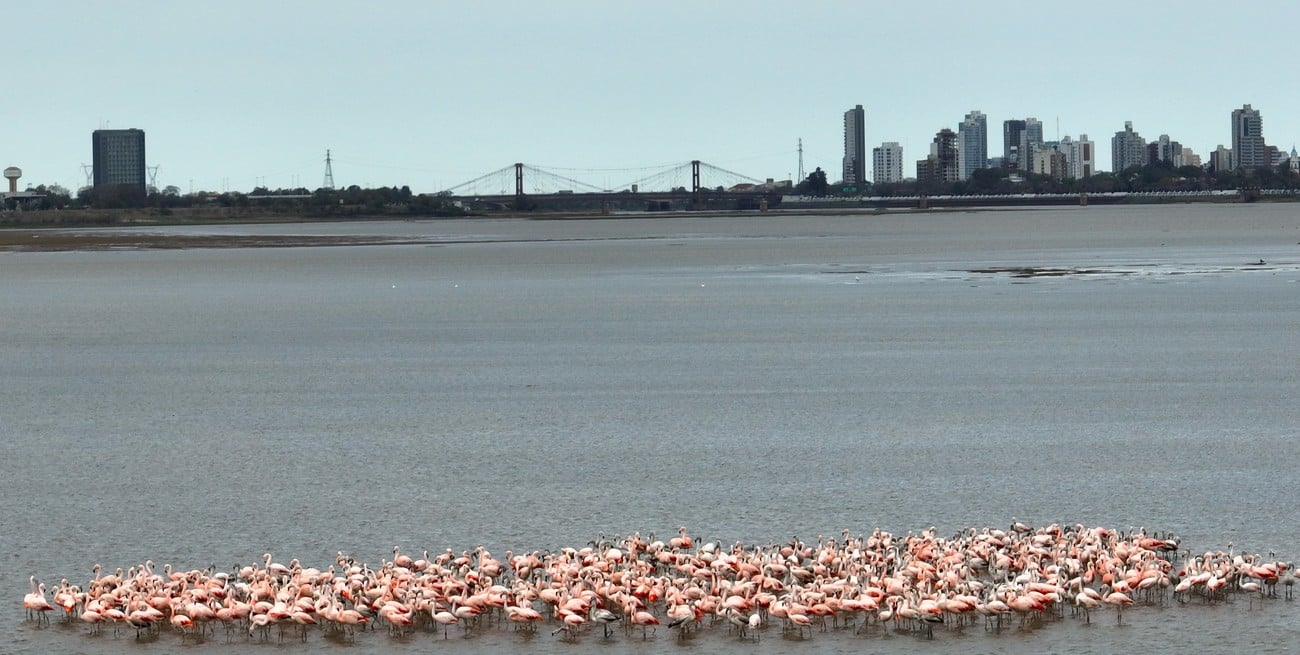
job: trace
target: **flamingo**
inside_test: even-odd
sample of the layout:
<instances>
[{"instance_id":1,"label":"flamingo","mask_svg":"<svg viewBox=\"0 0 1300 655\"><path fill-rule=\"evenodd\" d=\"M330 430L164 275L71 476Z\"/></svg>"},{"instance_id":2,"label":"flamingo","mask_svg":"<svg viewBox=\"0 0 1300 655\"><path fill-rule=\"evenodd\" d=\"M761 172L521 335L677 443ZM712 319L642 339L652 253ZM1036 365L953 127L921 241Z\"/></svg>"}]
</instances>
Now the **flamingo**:
<instances>
[{"instance_id":1,"label":"flamingo","mask_svg":"<svg viewBox=\"0 0 1300 655\"><path fill-rule=\"evenodd\" d=\"M678 531L680 536L669 539L669 547L679 550L687 550L692 548L694 544L693 539L687 534L687 530L685 526L681 526Z\"/></svg>"},{"instance_id":2,"label":"flamingo","mask_svg":"<svg viewBox=\"0 0 1300 655\"><path fill-rule=\"evenodd\" d=\"M563 612L561 617L562 625L552 632L552 636L561 632L566 632L566 638L573 639L576 635L576 630L588 622L582 615L570 612Z\"/></svg>"},{"instance_id":3,"label":"flamingo","mask_svg":"<svg viewBox=\"0 0 1300 655\"><path fill-rule=\"evenodd\" d=\"M292 574L292 570L288 567L282 564L272 561L272 556L269 552L263 554L264 566L264 571L276 578L287 578Z\"/></svg>"},{"instance_id":4,"label":"flamingo","mask_svg":"<svg viewBox=\"0 0 1300 655\"><path fill-rule=\"evenodd\" d=\"M739 638L744 639L752 621L756 614L749 617L743 616L738 610L733 607L724 608L724 612L731 628L734 628Z\"/></svg>"},{"instance_id":5,"label":"flamingo","mask_svg":"<svg viewBox=\"0 0 1300 655\"><path fill-rule=\"evenodd\" d=\"M303 642L307 640L307 632L309 627L318 623L315 617L311 613L304 611L298 610L291 613L289 619L296 624L300 634L300 638Z\"/></svg>"},{"instance_id":6,"label":"flamingo","mask_svg":"<svg viewBox=\"0 0 1300 655\"><path fill-rule=\"evenodd\" d=\"M27 611L27 618L48 625L49 621L47 613L55 608L45 598L46 588L44 583L37 583L34 575L29 578L31 590L24 598L23 603L24 607Z\"/></svg>"},{"instance_id":7,"label":"flamingo","mask_svg":"<svg viewBox=\"0 0 1300 655\"><path fill-rule=\"evenodd\" d=\"M788 613L788 620L797 627L800 636L802 637L804 628L807 627L809 631L809 637L812 636L811 626L812 622L810 618L805 614L793 610Z\"/></svg>"},{"instance_id":8,"label":"flamingo","mask_svg":"<svg viewBox=\"0 0 1300 655\"><path fill-rule=\"evenodd\" d=\"M592 620L597 623L601 624L604 630L604 638L610 637L612 633L609 625L619 621L623 618L621 616L603 608L595 608L592 612Z\"/></svg>"},{"instance_id":9,"label":"flamingo","mask_svg":"<svg viewBox=\"0 0 1300 655\"><path fill-rule=\"evenodd\" d=\"M636 625L642 627L643 637L644 641L647 637L647 629L658 629L654 626L660 625L660 620L655 616L649 612L642 610L633 610L628 612L629 616L629 625Z\"/></svg>"},{"instance_id":10,"label":"flamingo","mask_svg":"<svg viewBox=\"0 0 1300 655\"><path fill-rule=\"evenodd\" d=\"M667 614L670 620L667 624L668 629L679 629L679 636L684 638L689 631L690 623L694 621L695 617L694 609L688 604L684 604L670 608Z\"/></svg>"},{"instance_id":11,"label":"flamingo","mask_svg":"<svg viewBox=\"0 0 1300 655\"><path fill-rule=\"evenodd\" d=\"M91 609L85 609L79 617L82 622L92 625L92 634L98 634L101 624L108 619L99 611Z\"/></svg>"},{"instance_id":12,"label":"flamingo","mask_svg":"<svg viewBox=\"0 0 1300 655\"><path fill-rule=\"evenodd\" d=\"M405 628L413 625L414 621L410 609L395 603L391 602L386 604L379 610L378 615L387 621L389 625L390 633L395 632L400 635L404 634Z\"/></svg>"},{"instance_id":13,"label":"flamingo","mask_svg":"<svg viewBox=\"0 0 1300 655\"><path fill-rule=\"evenodd\" d=\"M1255 596L1258 594L1261 605L1264 598L1263 586L1259 582L1251 581L1248 582L1242 579L1238 579L1238 588L1243 592L1248 593L1248 608L1252 607L1255 600Z\"/></svg>"},{"instance_id":14,"label":"flamingo","mask_svg":"<svg viewBox=\"0 0 1300 655\"><path fill-rule=\"evenodd\" d=\"M1090 623L1090 611L1101 606L1101 601L1099 598L1087 593L1079 592L1075 597L1075 605L1082 610L1085 616L1085 622Z\"/></svg>"},{"instance_id":15,"label":"flamingo","mask_svg":"<svg viewBox=\"0 0 1300 655\"><path fill-rule=\"evenodd\" d=\"M1102 601L1117 608L1117 623L1122 623L1123 610L1127 606L1132 605L1134 601L1124 593L1111 591L1103 596Z\"/></svg>"},{"instance_id":16,"label":"flamingo","mask_svg":"<svg viewBox=\"0 0 1300 655\"><path fill-rule=\"evenodd\" d=\"M76 614L77 607L79 603L77 593L79 588L69 585L67 578L61 580L60 584L53 595L54 606L55 605L64 611L64 620L70 623Z\"/></svg>"},{"instance_id":17,"label":"flamingo","mask_svg":"<svg viewBox=\"0 0 1300 655\"><path fill-rule=\"evenodd\" d=\"M431 610L431 617L435 623L443 626L444 630L444 639L447 639L447 634L448 626L459 622L459 618L454 614L448 611L435 611Z\"/></svg>"},{"instance_id":18,"label":"flamingo","mask_svg":"<svg viewBox=\"0 0 1300 655\"><path fill-rule=\"evenodd\" d=\"M825 616L888 622L906 619L912 629L932 638L934 624L953 619L959 627L975 612L985 617L986 627L1001 626L1002 616L1015 611L1027 622L1070 601L1089 623L1091 611L1104 604L1115 607L1119 624L1125 607L1139 591L1154 603L1168 586L1180 601L1192 590L1214 600L1229 589L1267 596L1278 579L1290 593L1295 576L1288 562L1263 563L1258 555L1208 551L1177 568L1169 560L1176 538L1079 526L1031 528L1013 522L1010 530L969 529L945 540L932 527L900 538L878 530L864 537L823 538L754 547L711 541L697 545L681 527L671 545L653 539L601 537L584 547L494 559L483 547L407 563L399 548L377 570L341 554L325 574L295 559L283 567L264 554L262 566L214 574L215 568L184 571L164 563L158 576L152 560L107 577L98 563L85 593L65 580L53 589L54 603L43 611L34 607L47 593L33 574L25 601L29 620L47 623L49 608L76 614L96 633L104 622L131 623L140 638L167 619L185 641L217 619L227 626L228 639L235 623L246 620L250 635L294 624L303 640L316 621L348 635L380 618L397 634L422 616L449 637L449 624L469 625L495 608L518 628L532 629L544 616L531 605L542 600L567 639L579 639L588 623L600 623L606 640L621 619L628 634L640 625L645 641L661 620L684 637L721 619L742 638L757 633L769 615L783 619L790 630L826 624Z\"/></svg>"},{"instance_id":19,"label":"flamingo","mask_svg":"<svg viewBox=\"0 0 1300 655\"><path fill-rule=\"evenodd\" d=\"M262 640L268 639L270 626L274 622L268 613L254 613L249 618L248 633L250 637L256 632L259 632Z\"/></svg>"},{"instance_id":20,"label":"flamingo","mask_svg":"<svg viewBox=\"0 0 1300 655\"><path fill-rule=\"evenodd\" d=\"M110 607L103 610L102 614L105 620L111 621L114 626L114 633L115 637L118 636L119 627L123 623L127 621L127 614L119 609Z\"/></svg>"},{"instance_id":21,"label":"flamingo","mask_svg":"<svg viewBox=\"0 0 1300 655\"><path fill-rule=\"evenodd\" d=\"M344 609L338 610L336 618L337 623L343 626L345 631L351 635L355 635L355 628L358 626L365 626L369 620L356 609Z\"/></svg>"},{"instance_id":22,"label":"flamingo","mask_svg":"<svg viewBox=\"0 0 1300 655\"><path fill-rule=\"evenodd\" d=\"M194 624L191 618L183 614L173 614L169 620L170 624L181 634L182 643L184 643L186 637L193 628Z\"/></svg>"},{"instance_id":23,"label":"flamingo","mask_svg":"<svg viewBox=\"0 0 1300 655\"><path fill-rule=\"evenodd\" d=\"M136 637L140 640L142 631L146 632L151 631L158 618L147 610L153 608L144 608L130 612L126 616L126 620L136 631Z\"/></svg>"},{"instance_id":24,"label":"flamingo","mask_svg":"<svg viewBox=\"0 0 1300 655\"><path fill-rule=\"evenodd\" d=\"M536 623L542 620L543 616L533 608L521 606L509 605L506 609L508 619L516 624L516 629L521 625L526 627L526 629L532 630Z\"/></svg>"}]
</instances>

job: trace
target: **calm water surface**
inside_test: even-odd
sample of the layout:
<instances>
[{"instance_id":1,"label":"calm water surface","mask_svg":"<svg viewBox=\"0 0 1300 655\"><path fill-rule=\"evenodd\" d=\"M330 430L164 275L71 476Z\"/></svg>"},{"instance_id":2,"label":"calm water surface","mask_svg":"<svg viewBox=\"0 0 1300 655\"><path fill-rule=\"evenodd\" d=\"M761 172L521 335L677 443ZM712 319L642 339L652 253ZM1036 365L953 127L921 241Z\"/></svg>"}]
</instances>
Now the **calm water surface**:
<instances>
[{"instance_id":1,"label":"calm water surface","mask_svg":"<svg viewBox=\"0 0 1300 655\"><path fill-rule=\"evenodd\" d=\"M324 567L339 549L375 564L397 544L409 552L488 546L494 552L580 546L602 534L671 533L681 524L707 539L764 543L881 528L894 531L1066 522L1175 531L1193 550L1233 547L1296 559L1300 406L1300 205L1279 204L935 213L919 215L529 221L495 220L166 228L171 233L378 235L425 238L429 245L172 251L0 253L0 369L4 380L0 483L5 501L0 541L1 653L169 651L180 644L171 634L151 645L24 623L20 601L29 576L85 582L94 562L126 567L150 559L187 568L253 562L266 552ZM738 643L712 633L694 641L585 638L576 644L500 631L466 639L363 637L350 646L313 638L312 647L357 652L916 652L1033 653L1130 648L1175 652L1229 640L1257 652L1288 652L1300 643L1300 611L1281 600L1249 611L1241 604L1138 609L1115 622L1063 622L999 635L941 630L931 642L904 635L816 634L812 640ZM253 653L276 646L214 640L195 649ZM998 270L1023 267L1071 269L1060 276L1018 277Z\"/></svg>"}]
</instances>

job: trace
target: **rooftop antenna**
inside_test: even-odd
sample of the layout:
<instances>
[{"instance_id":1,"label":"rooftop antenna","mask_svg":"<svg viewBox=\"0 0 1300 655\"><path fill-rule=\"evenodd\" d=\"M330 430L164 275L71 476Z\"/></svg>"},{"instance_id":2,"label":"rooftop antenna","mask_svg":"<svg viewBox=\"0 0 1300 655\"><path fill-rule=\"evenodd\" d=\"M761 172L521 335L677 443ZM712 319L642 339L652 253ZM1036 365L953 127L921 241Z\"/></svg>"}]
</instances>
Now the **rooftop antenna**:
<instances>
[{"instance_id":1,"label":"rooftop antenna","mask_svg":"<svg viewBox=\"0 0 1300 655\"><path fill-rule=\"evenodd\" d=\"M327 155L325 161L325 167L323 188L331 190L334 189L334 179L332 171L332 162L330 150L327 148Z\"/></svg>"},{"instance_id":2,"label":"rooftop antenna","mask_svg":"<svg viewBox=\"0 0 1300 655\"><path fill-rule=\"evenodd\" d=\"M796 183L801 182L805 179L805 172L803 156L802 138L798 138L798 177L795 181Z\"/></svg>"}]
</instances>

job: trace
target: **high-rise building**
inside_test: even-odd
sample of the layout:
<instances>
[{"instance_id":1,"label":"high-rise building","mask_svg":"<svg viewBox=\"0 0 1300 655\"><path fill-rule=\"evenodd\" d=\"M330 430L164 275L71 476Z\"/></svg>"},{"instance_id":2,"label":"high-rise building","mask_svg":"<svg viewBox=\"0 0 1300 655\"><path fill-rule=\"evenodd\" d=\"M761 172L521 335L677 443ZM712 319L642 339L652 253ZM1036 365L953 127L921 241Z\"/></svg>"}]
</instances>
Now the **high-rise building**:
<instances>
[{"instance_id":1,"label":"high-rise building","mask_svg":"<svg viewBox=\"0 0 1300 655\"><path fill-rule=\"evenodd\" d=\"M1065 175L1075 179L1083 179L1091 176L1096 172L1095 157L1095 144L1088 138L1087 134L1082 134L1077 141L1068 135L1063 136L1057 147L1064 154L1068 163Z\"/></svg>"},{"instance_id":2,"label":"high-rise building","mask_svg":"<svg viewBox=\"0 0 1300 655\"><path fill-rule=\"evenodd\" d=\"M845 184L852 185L866 182L865 112L860 104L844 113L844 137L843 180Z\"/></svg>"},{"instance_id":3,"label":"high-rise building","mask_svg":"<svg viewBox=\"0 0 1300 655\"><path fill-rule=\"evenodd\" d=\"M143 189L146 185L146 163L145 134L141 129L107 129L95 130L92 135L93 186L110 185L124 185L137 186Z\"/></svg>"},{"instance_id":4,"label":"high-rise building","mask_svg":"<svg viewBox=\"0 0 1300 655\"><path fill-rule=\"evenodd\" d=\"M960 123L958 133L959 163L959 179L968 180L975 170L987 167L987 118L980 110L974 110L967 114L964 120Z\"/></svg>"},{"instance_id":5,"label":"high-rise building","mask_svg":"<svg viewBox=\"0 0 1300 655\"><path fill-rule=\"evenodd\" d=\"M1013 119L1004 121L1003 129L1004 133L1003 144L1003 161L1005 167L1014 169L1019 167L1019 151L1021 136L1026 126L1024 120Z\"/></svg>"},{"instance_id":6,"label":"high-rise building","mask_svg":"<svg viewBox=\"0 0 1300 655\"><path fill-rule=\"evenodd\" d=\"M873 148L873 180L875 184L900 182L904 179L903 164L903 149L897 142L883 142L879 147Z\"/></svg>"},{"instance_id":7,"label":"high-rise building","mask_svg":"<svg viewBox=\"0 0 1300 655\"><path fill-rule=\"evenodd\" d=\"M1025 125L1020 137L1018 148L1020 160L1023 164L1020 168L1024 170L1029 170L1035 154L1043 144L1043 127L1041 122L1035 118L1031 117L1024 120Z\"/></svg>"},{"instance_id":8,"label":"high-rise building","mask_svg":"<svg viewBox=\"0 0 1300 655\"><path fill-rule=\"evenodd\" d=\"M1146 164L1148 159L1145 139L1133 130L1131 121L1126 121L1124 131L1116 132L1112 140L1112 169L1116 174L1134 166L1142 166Z\"/></svg>"},{"instance_id":9,"label":"high-rise building","mask_svg":"<svg viewBox=\"0 0 1300 655\"><path fill-rule=\"evenodd\" d=\"M1228 171L1232 170L1232 151L1221 144L1220 143L1210 155L1210 166L1213 171Z\"/></svg>"},{"instance_id":10,"label":"high-rise building","mask_svg":"<svg viewBox=\"0 0 1300 655\"><path fill-rule=\"evenodd\" d=\"M1262 119L1258 110L1253 110L1250 104L1245 104L1242 109L1232 110L1232 151L1234 168L1255 168L1269 165L1265 155L1265 143L1262 134Z\"/></svg>"},{"instance_id":11,"label":"high-rise building","mask_svg":"<svg viewBox=\"0 0 1300 655\"><path fill-rule=\"evenodd\" d=\"M917 162L917 178L919 183L948 183L958 181L959 177L958 160L957 134L950 129L944 127L936 135L930 147L930 154L928 158Z\"/></svg>"},{"instance_id":12,"label":"high-rise building","mask_svg":"<svg viewBox=\"0 0 1300 655\"><path fill-rule=\"evenodd\" d=\"M1055 179L1062 179L1069 176L1069 164L1067 154L1060 149L1060 143L1040 143L1035 150L1031 172L1051 177Z\"/></svg>"},{"instance_id":13,"label":"high-rise building","mask_svg":"<svg viewBox=\"0 0 1300 655\"><path fill-rule=\"evenodd\" d=\"M1183 166L1183 148L1180 142L1173 140L1167 134L1163 134L1155 141L1151 142L1148 146L1148 163L1155 163L1160 162L1169 164L1175 167Z\"/></svg>"}]
</instances>

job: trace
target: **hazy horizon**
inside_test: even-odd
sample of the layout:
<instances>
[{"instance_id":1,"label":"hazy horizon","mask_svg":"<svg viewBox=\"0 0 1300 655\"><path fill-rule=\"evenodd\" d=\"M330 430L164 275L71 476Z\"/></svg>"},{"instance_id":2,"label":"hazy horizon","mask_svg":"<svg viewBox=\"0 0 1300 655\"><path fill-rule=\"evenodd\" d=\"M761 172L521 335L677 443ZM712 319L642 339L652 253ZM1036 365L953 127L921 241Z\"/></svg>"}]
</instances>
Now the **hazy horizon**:
<instances>
[{"instance_id":1,"label":"hazy horizon","mask_svg":"<svg viewBox=\"0 0 1300 655\"><path fill-rule=\"evenodd\" d=\"M1230 113L1246 103L1261 111L1266 142L1288 151L1300 132L1299 91L1279 75L1290 55L1284 34L1273 49L1267 30L1300 19L1300 7L1279 0L1232 7L1210 2L1093 3L1087 7L1033 7L1010 2L948 3L945 17L930 6L869 7L817 1L796 6L771 2L612 4L590 2L450 4L396 0L374 3L299 1L158 4L137 0L109 4L67 0L7 7L10 90L0 137L0 165L23 167L23 185L58 183L74 190L85 183L81 166L91 161L91 131L104 127L145 129L149 166L158 166L157 186L212 191L321 186L328 148L337 186L408 185L419 193L447 188L518 161L561 170L599 187L696 158L758 179L796 176L796 140L803 139L805 168L839 178L844 111L860 103L866 110L866 144L901 143L908 176L938 129L955 127L972 108L988 114L989 157L1002 154L1001 121L1032 116L1043 122L1045 139L1086 134L1096 143L1098 168L1110 169L1110 137L1128 121L1149 141L1166 133L1206 159L1216 145L1230 145ZM1266 35L1233 44L1241 34Z\"/></svg>"}]
</instances>

